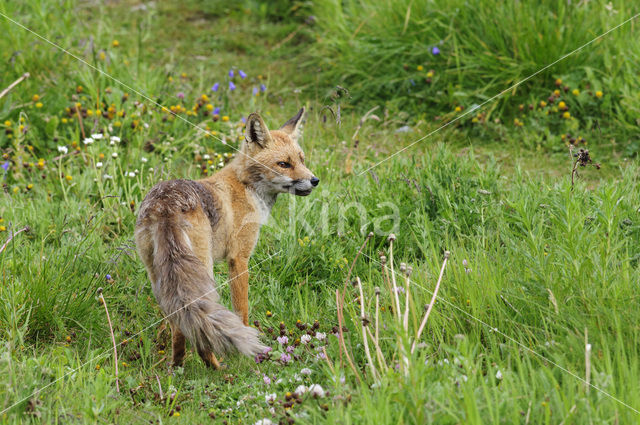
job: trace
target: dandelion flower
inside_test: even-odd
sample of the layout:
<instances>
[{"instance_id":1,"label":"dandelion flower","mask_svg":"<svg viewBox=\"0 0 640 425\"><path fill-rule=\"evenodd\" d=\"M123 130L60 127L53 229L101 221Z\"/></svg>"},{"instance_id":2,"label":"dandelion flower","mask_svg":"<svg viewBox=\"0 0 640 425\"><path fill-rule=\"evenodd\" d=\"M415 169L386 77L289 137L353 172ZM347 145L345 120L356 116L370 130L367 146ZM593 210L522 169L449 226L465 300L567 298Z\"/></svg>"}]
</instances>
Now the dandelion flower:
<instances>
[{"instance_id":1,"label":"dandelion flower","mask_svg":"<svg viewBox=\"0 0 640 425\"><path fill-rule=\"evenodd\" d=\"M225 116L222 117L222 121L224 122L228 122L229 121L229 117L225 115Z\"/></svg>"},{"instance_id":2,"label":"dandelion flower","mask_svg":"<svg viewBox=\"0 0 640 425\"><path fill-rule=\"evenodd\" d=\"M563 118L567 119L571 118L571 116L570 112L566 111L565 111L562 116L563 116Z\"/></svg>"},{"instance_id":3,"label":"dandelion flower","mask_svg":"<svg viewBox=\"0 0 640 425\"><path fill-rule=\"evenodd\" d=\"M423 71L424 69L423 65L418 65L416 69L418 70L416 71Z\"/></svg>"},{"instance_id":4,"label":"dandelion flower","mask_svg":"<svg viewBox=\"0 0 640 425\"><path fill-rule=\"evenodd\" d=\"M566 107L566 103L563 101L562 101L558 103L558 107L561 109L565 109Z\"/></svg>"},{"instance_id":5,"label":"dandelion flower","mask_svg":"<svg viewBox=\"0 0 640 425\"><path fill-rule=\"evenodd\" d=\"M43 106L44 105L40 102L38 102L35 104L36 108L42 108Z\"/></svg>"},{"instance_id":6,"label":"dandelion flower","mask_svg":"<svg viewBox=\"0 0 640 425\"><path fill-rule=\"evenodd\" d=\"M573 90L572 93L573 95L578 96L580 93L579 88L578 90L577 88Z\"/></svg>"},{"instance_id":7,"label":"dandelion flower","mask_svg":"<svg viewBox=\"0 0 640 425\"><path fill-rule=\"evenodd\" d=\"M40 98L41 97L37 94L34 94L32 97L32 101L35 102L37 102Z\"/></svg>"},{"instance_id":8,"label":"dandelion flower","mask_svg":"<svg viewBox=\"0 0 640 425\"><path fill-rule=\"evenodd\" d=\"M65 178L67 181L70 181L74 178L70 175L66 175Z\"/></svg>"},{"instance_id":9,"label":"dandelion flower","mask_svg":"<svg viewBox=\"0 0 640 425\"><path fill-rule=\"evenodd\" d=\"M462 110L463 109L459 106L456 106L455 108L455 112L461 112Z\"/></svg>"},{"instance_id":10,"label":"dandelion flower","mask_svg":"<svg viewBox=\"0 0 640 425\"><path fill-rule=\"evenodd\" d=\"M112 42L112 46L115 48L120 46L120 44L118 40L113 40Z\"/></svg>"},{"instance_id":11,"label":"dandelion flower","mask_svg":"<svg viewBox=\"0 0 640 425\"><path fill-rule=\"evenodd\" d=\"M598 98L602 98L603 96L603 92L599 90L595 92L595 96Z\"/></svg>"}]
</instances>

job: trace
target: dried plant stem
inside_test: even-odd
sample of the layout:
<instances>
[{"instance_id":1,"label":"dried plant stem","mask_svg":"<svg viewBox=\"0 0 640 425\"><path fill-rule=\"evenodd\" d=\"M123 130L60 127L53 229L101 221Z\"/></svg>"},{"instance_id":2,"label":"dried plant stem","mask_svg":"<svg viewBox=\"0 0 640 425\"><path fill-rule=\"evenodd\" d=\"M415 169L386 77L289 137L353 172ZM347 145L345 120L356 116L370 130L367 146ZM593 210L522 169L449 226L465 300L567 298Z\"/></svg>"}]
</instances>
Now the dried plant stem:
<instances>
[{"instance_id":1,"label":"dried plant stem","mask_svg":"<svg viewBox=\"0 0 640 425\"><path fill-rule=\"evenodd\" d=\"M410 278L407 274L405 277L406 286L405 284L405 310L403 318L404 322L403 324L404 326L405 335L408 336L408 325L409 311L410 289Z\"/></svg>"},{"instance_id":2,"label":"dried plant stem","mask_svg":"<svg viewBox=\"0 0 640 425\"><path fill-rule=\"evenodd\" d=\"M374 346L376 350L376 355L380 369L385 372L388 368L382 352L379 345L379 341L372 335L371 330L367 327L366 329L374 344Z\"/></svg>"},{"instance_id":3,"label":"dried plant stem","mask_svg":"<svg viewBox=\"0 0 640 425\"><path fill-rule=\"evenodd\" d=\"M367 320L365 315L364 302L364 298L362 286L360 278L356 277L358 287L360 296L361 327L363 338L363 342L367 359L374 379L378 380L378 375L370 353L366 329L367 327Z\"/></svg>"},{"instance_id":4,"label":"dried plant stem","mask_svg":"<svg viewBox=\"0 0 640 425\"><path fill-rule=\"evenodd\" d=\"M327 354L326 349L323 345L322 347L322 351L324 355L324 359L329 367L331 371L334 376L336 375L335 369L329 358Z\"/></svg>"},{"instance_id":5,"label":"dried plant stem","mask_svg":"<svg viewBox=\"0 0 640 425\"><path fill-rule=\"evenodd\" d=\"M28 225L26 226L16 232L11 232L10 236L8 238L5 242L0 249L0 253L1 253L5 250L8 245L14 238L16 236L22 232L27 232L27 234L30 230L30 228Z\"/></svg>"},{"instance_id":6,"label":"dried plant stem","mask_svg":"<svg viewBox=\"0 0 640 425\"><path fill-rule=\"evenodd\" d=\"M435 302L444 272L448 259L450 255L449 251L445 251L444 258L439 277L431 299L431 300L424 317L421 323L411 349L411 353L415 352L416 345L426 325L429 316Z\"/></svg>"},{"instance_id":7,"label":"dried plant stem","mask_svg":"<svg viewBox=\"0 0 640 425\"><path fill-rule=\"evenodd\" d=\"M362 382L358 372L353 363L347 349L342 328L343 320L343 304L342 304L339 290L336 290L337 313L338 317L339 335L340 342L345 354L347 361L358 381L360 383Z\"/></svg>"},{"instance_id":8,"label":"dried plant stem","mask_svg":"<svg viewBox=\"0 0 640 425\"><path fill-rule=\"evenodd\" d=\"M164 397L162 388L161 383L157 374L155 376L158 384L160 399L163 400L164 400Z\"/></svg>"},{"instance_id":9,"label":"dried plant stem","mask_svg":"<svg viewBox=\"0 0 640 425\"><path fill-rule=\"evenodd\" d=\"M585 338L585 387L586 393L589 393L590 385L590 380L591 368L590 364L591 346L588 341L588 330L585 326L585 334L584 332Z\"/></svg>"},{"instance_id":10,"label":"dried plant stem","mask_svg":"<svg viewBox=\"0 0 640 425\"><path fill-rule=\"evenodd\" d=\"M12 90L12 89L23 81L31 75L27 72L20 77L12 83L0 93L0 99L1 99Z\"/></svg>"},{"instance_id":11,"label":"dried plant stem","mask_svg":"<svg viewBox=\"0 0 640 425\"><path fill-rule=\"evenodd\" d=\"M393 255L393 239L390 240L389 257L389 261L391 269L391 274L392 289L394 297L395 303L395 315L402 324L402 315L400 310L400 306L397 286L395 277Z\"/></svg>"},{"instance_id":12,"label":"dried plant stem","mask_svg":"<svg viewBox=\"0 0 640 425\"><path fill-rule=\"evenodd\" d=\"M77 115L83 139L87 138L86 137L82 118L79 111L77 107L76 108L76 115Z\"/></svg>"},{"instance_id":13,"label":"dried plant stem","mask_svg":"<svg viewBox=\"0 0 640 425\"><path fill-rule=\"evenodd\" d=\"M99 295L99 299L105 309L106 314L110 331L112 341L114 353L115 374L116 382L116 389L119 394L118 364L118 360L117 347L113 330L112 324L106 302L103 296L102 292L102 288L99 288L98 291Z\"/></svg>"}]
</instances>

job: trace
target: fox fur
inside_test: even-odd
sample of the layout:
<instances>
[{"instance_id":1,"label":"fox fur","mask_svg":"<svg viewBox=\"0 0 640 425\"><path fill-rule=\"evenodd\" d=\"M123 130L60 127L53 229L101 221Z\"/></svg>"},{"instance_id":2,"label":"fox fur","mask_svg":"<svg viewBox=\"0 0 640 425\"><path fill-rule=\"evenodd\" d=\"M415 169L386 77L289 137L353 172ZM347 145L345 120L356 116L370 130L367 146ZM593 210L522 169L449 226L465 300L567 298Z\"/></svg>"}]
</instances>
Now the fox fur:
<instances>
[{"instance_id":1,"label":"fox fur","mask_svg":"<svg viewBox=\"0 0 640 425\"><path fill-rule=\"evenodd\" d=\"M278 130L270 131L259 114L253 113L247 119L245 140L238 155L225 167L210 177L198 181L180 179L160 182L151 189L140 206L135 232L137 250L146 267L154 295L162 311L168 318L172 331L172 352L174 365L181 365L185 354L185 339L189 340L205 363L216 368L220 366L214 353L222 354L235 350L250 356L263 352L266 347L260 342L257 329L248 326L248 263L258 239L260 227L267 219L278 195L283 192L304 196L309 195L319 181L304 163L304 154L298 143L300 138L304 113L303 108ZM213 263L225 259L229 266L229 279L234 313L220 304L213 274Z\"/></svg>"}]
</instances>

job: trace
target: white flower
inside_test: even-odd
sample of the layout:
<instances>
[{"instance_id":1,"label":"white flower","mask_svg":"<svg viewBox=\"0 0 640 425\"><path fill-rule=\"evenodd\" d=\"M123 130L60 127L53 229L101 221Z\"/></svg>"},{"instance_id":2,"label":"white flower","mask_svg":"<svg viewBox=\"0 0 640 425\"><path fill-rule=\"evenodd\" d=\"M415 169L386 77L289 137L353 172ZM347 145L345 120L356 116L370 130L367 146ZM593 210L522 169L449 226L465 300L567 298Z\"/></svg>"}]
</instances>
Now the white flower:
<instances>
[{"instance_id":1,"label":"white flower","mask_svg":"<svg viewBox=\"0 0 640 425\"><path fill-rule=\"evenodd\" d=\"M59 153L67 154L68 152L68 148L65 146L58 146L57 148Z\"/></svg>"},{"instance_id":2,"label":"white flower","mask_svg":"<svg viewBox=\"0 0 640 425\"><path fill-rule=\"evenodd\" d=\"M203 157L203 159L208 160L210 159L210 155L208 154L204 154Z\"/></svg>"},{"instance_id":3,"label":"white flower","mask_svg":"<svg viewBox=\"0 0 640 425\"><path fill-rule=\"evenodd\" d=\"M308 389L309 393L314 396L317 397L324 397L325 393L324 389L318 384L312 384Z\"/></svg>"},{"instance_id":4,"label":"white flower","mask_svg":"<svg viewBox=\"0 0 640 425\"><path fill-rule=\"evenodd\" d=\"M114 179L112 178L114 177L108 174L104 174L103 177L106 180Z\"/></svg>"},{"instance_id":5,"label":"white flower","mask_svg":"<svg viewBox=\"0 0 640 425\"><path fill-rule=\"evenodd\" d=\"M305 345L311 341L311 336L307 334L303 334L300 339L302 344L306 344Z\"/></svg>"},{"instance_id":6,"label":"white flower","mask_svg":"<svg viewBox=\"0 0 640 425\"><path fill-rule=\"evenodd\" d=\"M95 164L96 168L100 168L104 165L103 164L102 162L98 162Z\"/></svg>"},{"instance_id":7,"label":"white flower","mask_svg":"<svg viewBox=\"0 0 640 425\"><path fill-rule=\"evenodd\" d=\"M128 176L131 178L133 178L137 175L133 172L128 172Z\"/></svg>"},{"instance_id":8,"label":"white flower","mask_svg":"<svg viewBox=\"0 0 640 425\"><path fill-rule=\"evenodd\" d=\"M116 144L113 140L109 142L110 146L115 146L115 144Z\"/></svg>"},{"instance_id":9,"label":"white flower","mask_svg":"<svg viewBox=\"0 0 640 425\"><path fill-rule=\"evenodd\" d=\"M219 166L220 168L224 166L224 163L223 162L219 162L218 164L218 168Z\"/></svg>"},{"instance_id":10,"label":"white flower","mask_svg":"<svg viewBox=\"0 0 640 425\"><path fill-rule=\"evenodd\" d=\"M95 133L97 134L92 134L91 137L92 138L95 140L99 140L103 138L103 134L99 133Z\"/></svg>"},{"instance_id":11,"label":"white flower","mask_svg":"<svg viewBox=\"0 0 640 425\"><path fill-rule=\"evenodd\" d=\"M312 372L312 370L308 368L305 368L301 369L300 373L304 375L308 375L307 376L311 374Z\"/></svg>"},{"instance_id":12,"label":"white flower","mask_svg":"<svg viewBox=\"0 0 640 425\"><path fill-rule=\"evenodd\" d=\"M299 396L301 396L307 392L308 390L308 388L304 385L300 385L295 389L294 393Z\"/></svg>"},{"instance_id":13,"label":"white flower","mask_svg":"<svg viewBox=\"0 0 640 425\"><path fill-rule=\"evenodd\" d=\"M112 154L112 158L116 158L118 157L118 153L117 152L113 152Z\"/></svg>"},{"instance_id":14,"label":"white flower","mask_svg":"<svg viewBox=\"0 0 640 425\"><path fill-rule=\"evenodd\" d=\"M134 172L136 175L140 172L139 171L138 169L135 169Z\"/></svg>"},{"instance_id":15,"label":"white flower","mask_svg":"<svg viewBox=\"0 0 640 425\"><path fill-rule=\"evenodd\" d=\"M273 425L273 422L269 419L268 418L264 418L264 419L259 420L253 425Z\"/></svg>"},{"instance_id":16,"label":"white flower","mask_svg":"<svg viewBox=\"0 0 640 425\"><path fill-rule=\"evenodd\" d=\"M265 395L265 401L270 404L276 401L277 397L277 395L276 393L273 393Z\"/></svg>"},{"instance_id":17,"label":"white flower","mask_svg":"<svg viewBox=\"0 0 640 425\"><path fill-rule=\"evenodd\" d=\"M498 370L496 374L496 379L501 380L502 380L503 376L500 370Z\"/></svg>"},{"instance_id":18,"label":"white flower","mask_svg":"<svg viewBox=\"0 0 640 425\"><path fill-rule=\"evenodd\" d=\"M146 157L142 157L141 160L142 163L147 163L148 161L148 159Z\"/></svg>"},{"instance_id":19,"label":"white flower","mask_svg":"<svg viewBox=\"0 0 640 425\"><path fill-rule=\"evenodd\" d=\"M321 332L317 332L315 336L319 341L322 341L326 339L326 333Z\"/></svg>"},{"instance_id":20,"label":"white flower","mask_svg":"<svg viewBox=\"0 0 640 425\"><path fill-rule=\"evenodd\" d=\"M119 143L121 141L120 137L116 136L111 136L110 139L111 142Z\"/></svg>"},{"instance_id":21,"label":"white flower","mask_svg":"<svg viewBox=\"0 0 640 425\"><path fill-rule=\"evenodd\" d=\"M93 143L94 141L94 139L92 138L85 138L83 141L83 142L85 145L89 145Z\"/></svg>"}]
</instances>

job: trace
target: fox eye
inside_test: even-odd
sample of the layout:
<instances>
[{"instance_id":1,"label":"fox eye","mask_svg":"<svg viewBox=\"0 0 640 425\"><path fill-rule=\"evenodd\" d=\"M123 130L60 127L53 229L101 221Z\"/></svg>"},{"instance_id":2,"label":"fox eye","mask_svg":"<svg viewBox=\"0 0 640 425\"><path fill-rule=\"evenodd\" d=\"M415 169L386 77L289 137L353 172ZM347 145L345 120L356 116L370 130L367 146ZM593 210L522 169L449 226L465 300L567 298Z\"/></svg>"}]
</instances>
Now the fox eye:
<instances>
[{"instance_id":1,"label":"fox eye","mask_svg":"<svg viewBox=\"0 0 640 425\"><path fill-rule=\"evenodd\" d=\"M276 164L282 168L291 168L291 164L289 162L281 161Z\"/></svg>"}]
</instances>

